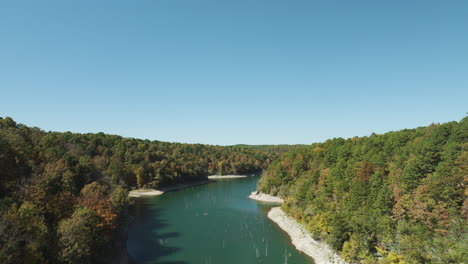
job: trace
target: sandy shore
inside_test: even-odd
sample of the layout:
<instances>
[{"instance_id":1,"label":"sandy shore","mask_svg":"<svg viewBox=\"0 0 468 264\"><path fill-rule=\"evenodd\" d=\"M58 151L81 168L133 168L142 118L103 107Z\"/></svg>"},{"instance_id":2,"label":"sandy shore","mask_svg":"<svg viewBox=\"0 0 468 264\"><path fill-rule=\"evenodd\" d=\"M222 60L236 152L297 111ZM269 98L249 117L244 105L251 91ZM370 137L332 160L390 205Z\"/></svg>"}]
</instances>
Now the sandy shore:
<instances>
[{"instance_id":1,"label":"sandy shore","mask_svg":"<svg viewBox=\"0 0 468 264\"><path fill-rule=\"evenodd\" d=\"M211 182L210 180L206 180L204 181L194 182L192 183L182 184L171 186L165 187L158 190L154 189L147 189L149 188L143 189L138 189L130 191L128 196L131 197L152 196L162 195L162 194L166 192L173 191L181 189L199 185L206 184Z\"/></svg>"},{"instance_id":2,"label":"sandy shore","mask_svg":"<svg viewBox=\"0 0 468 264\"><path fill-rule=\"evenodd\" d=\"M283 203L284 201L284 200L278 197L263 193L262 193L258 191L254 191L248 197L252 199L264 202L279 203Z\"/></svg>"},{"instance_id":3,"label":"sandy shore","mask_svg":"<svg viewBox=\"0 0 468 264\"><path fill-rule=\"evenodd\" d=\"M274 207L269 211L268 216L272 221L279 225L279 227L288 233L291 238L293 244L298 250L303 252L313 258L316 264L345 264L347 263L324 242L314 240L304 226L296 221L290 217L279 207Z\"/></svg>"},{"instance_id":4,"label":"sandy shore","mask_svg":"<svg viewBox=\"0 0 468 264\"><path fill-rule=\"evenodd\" d=\"M154 196L163 194L164 192L159 190L151 189L136 189L138 190L133 190L129 192L128 196L131 197L152 196Z\"/></svg>"},{"instance_id":5,"label":"sandy shore","mask_svg":"<svg viewBox=\"0 0 468 264\"><path fill-rule=\"evenodd\" d=\"M207 177L209 178L207 179L219 179L236 178L245 178L249 176L243 175L212 175Z\"/></svg>"}]
</instances>

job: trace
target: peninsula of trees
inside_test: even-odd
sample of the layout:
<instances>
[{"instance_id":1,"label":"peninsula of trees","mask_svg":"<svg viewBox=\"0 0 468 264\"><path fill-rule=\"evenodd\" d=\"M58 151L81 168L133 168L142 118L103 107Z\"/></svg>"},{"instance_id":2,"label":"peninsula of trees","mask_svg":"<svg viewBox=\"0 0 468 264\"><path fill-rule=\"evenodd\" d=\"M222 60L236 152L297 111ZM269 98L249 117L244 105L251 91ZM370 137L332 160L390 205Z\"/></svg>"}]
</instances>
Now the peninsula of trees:
<instances>
[{"instance_id":1,"label":"peninsula of trees","mask_svg":"<svg viewBox=\"0 0 468 264\"><path fill-rule=\"evenodd\" d=\"M350 263L467 263L468 259L468 116L458 122L452 122L411 129L359 138L342 139L337 138L302 148L295 148L274 161L263 175L259 183L259 191L282 197L285 201L283 208L288 214L304 224L312 232L316 239L325 240Z\"/></svg>"}]
</instances>

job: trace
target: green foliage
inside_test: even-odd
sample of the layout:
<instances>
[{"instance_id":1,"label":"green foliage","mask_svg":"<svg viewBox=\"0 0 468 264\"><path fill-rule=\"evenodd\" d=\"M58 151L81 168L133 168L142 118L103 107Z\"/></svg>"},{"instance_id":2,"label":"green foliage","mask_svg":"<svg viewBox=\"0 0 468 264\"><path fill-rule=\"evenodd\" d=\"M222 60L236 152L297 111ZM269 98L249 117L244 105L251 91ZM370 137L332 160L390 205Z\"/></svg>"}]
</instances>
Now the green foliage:
<instances>
[{"instance_id":1,"label":"green foliage","mask_svg":"<svg viewBox=\"0 0 468 264\"><path fill-rule=\"evenodd\" d=\"M99 226L100 220L97 214L93 210L82 208L78 208L71 217L60 222L57 232L59 237L59 246L60 250L59 255L59 260L64 263L76 264L81 263L91 263L98 258L100 250L104 245L105 241L102 236L104 233L101 226Z\"/></svg>"},{"instance_id":2,"label":"green foliage","mask_svg":"<svg viewBox=\"0 0 468 264\"><path fill-rule=\"evenodd\" d=\"M273 158L286 147L271 149L267 147L235 146L226 147L197 144L183 144L133 139L101 133L89 134L46 132L17 123L12 118L0 118L0 245L0 263L95 263L109 256L113 237L119 237L117 232L124 232L125 212L128 205L128 192L131 188L142 187L157 187L206 179L210 174L248 174L260 172L268 166ZM99 252L101 258L94 257L95 252ZM83 233L90 233L91 237L85 237ZM101 244L109 245L104 248Z\"/></svg>"},{"instance_id":3,"label":"green foliage","mask_svg":"<svg viewBox=\"0 0 468 264\"><path fill-rule=\"evenodd\" d=\"M115 208L116 212L120 212L124 210L128 204L129 200L128 195L128 191L121 186L118 186L114 188L114 189L111 193L109 198L113 208Z\"/></svg>"},{"instance_id":4,"label":"green foliage","mask_svg":"<svg viewBox=\"0 0 468 264\"><path fill-rule=\"evenodd\" d=\"M451 122L444 124L433 124L429 126L360 138L343 139L339 138L301 148L295 148L284 154L272 163L259 181L259 190L284 196L286 202L283 207L292 216L303 221L316 238L323 239L340 252L347 261L354 263L466 263L468 259L467 253L468 187L468 116L459 122Z\"/></svg>"},{"instance_id":5,"label":"green foliage","mask_svg":"<svg viewBox=\"0 0 468 264\"><path fill-rule=\"evenodd\" d=\"M44 218L36 207L32 204L28 202L24 202L18 210L16 204L11 204L7 210L3 210L0 214L0 246L0 258L3 263L42 263L46 260L44 252L47 245L48 230L45 224Z\"/></svg>"}]
</instances>

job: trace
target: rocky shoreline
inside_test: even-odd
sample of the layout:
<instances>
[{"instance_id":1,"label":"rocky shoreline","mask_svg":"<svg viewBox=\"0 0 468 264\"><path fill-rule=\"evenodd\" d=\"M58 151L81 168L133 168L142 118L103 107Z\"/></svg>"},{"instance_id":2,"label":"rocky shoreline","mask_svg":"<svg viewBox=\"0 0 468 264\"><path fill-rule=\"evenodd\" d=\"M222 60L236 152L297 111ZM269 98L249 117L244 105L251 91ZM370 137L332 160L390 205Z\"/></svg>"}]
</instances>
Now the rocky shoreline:
<instances>
[{"instance_id":1,"label":"rocky shoreline","mask_svg":"<svg viewBox=\"0 0 468 264\"><path fill-rule=\"evenodd\" d=\"M137 189L129 192L128 196L131 197L151 196L155 196L163 194L164 192L159 190L151 189Z\"/></svg>"},{"instance_id":2,"label":"rocky shoreline","mask_svg":"<svg viewBox=\"0 0 468 264\"><path fill-rule=\"evenodd\" d=\"M283 203L284 201L284 200L276 196L271 195L263 193L258 191L253 191L248 197L255 200L264 202L277 203Z\"/></svg>"},{"instance_id":3,"label":"rocky shoreline","mask_svg":"<svg viewBox=\"0 0 468 264\"><path fill-rule=\"evenodd\" d=\"M220 179L237 178L245 178L250 176L242 175L212 175L207 177L209 178L207 179Z\"/></svg>"},{"instance_id":4,"label":"rocky shoreline","mask_svg":"<svg viewBox=\"0 0 468 264\"><path fill-rule=\"evenodd\" d=\"M297 249L313 258L316 264L348 264L324 242L318 241L313 239L309 231L307 231L305 227L290 217L279 207L274 207L268 212L268 217L290 236L293 244Z\"/></svg>"},{"instance_id":5,"label":"rocky shoreline","mask_svg":"<svg viewBox=\"0 0 468 264\"><path fill-rule=\"evenodd\" d=\"M212 182L213 181L208 180L205 180L201 181L191 183L181 184L180 184L172 186L161 188L159 190L146 188L133 190L129 192L128 196L131 197L152 196L156 196L164 194L166 192L173 191L190 187L205 184Z\"/></svg>"}]
</instances>

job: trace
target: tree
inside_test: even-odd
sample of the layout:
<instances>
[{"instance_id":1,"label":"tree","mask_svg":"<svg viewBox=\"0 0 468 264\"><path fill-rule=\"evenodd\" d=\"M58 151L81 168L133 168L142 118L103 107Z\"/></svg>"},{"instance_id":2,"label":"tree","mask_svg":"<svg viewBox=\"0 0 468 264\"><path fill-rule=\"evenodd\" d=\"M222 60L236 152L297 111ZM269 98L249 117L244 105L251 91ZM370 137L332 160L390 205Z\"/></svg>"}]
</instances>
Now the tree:
<instances>
[{"instance_id":1,"label":"tree","mask_svg":"<svg viewBox=\"0 0 468 264\"><path fill-rule=\"evenodd\" d=\"M146 182L146 176L144 168L140 166L139 166L135 168L134 172L136 176L136 179L138 188L143 188L145 186Z\"/></svg>"},{"instance_id":2,"label":"tree","mask_svg":"<svg viewBox=\"0 0 468 264\"><path fill-rule=\"evenodd\" d=\"M79 202L82 207L92 209L101 219L99 225L110 231L115 227L116 218L117 216L113 208L111 201L107 197L106 193L107 189L105 186L101 185L97 182L93 182L85 186L82 190L79 198ZM116 197L115 202L117 203L122 202L122 198ZM120 191L120 196L122 193Z\"/></svg>"},{"instance_id":3,"label":"tree","mask_svg":"<svg viewBox=\"0 0 468 264\"><path fill-rule=\"evenodd\" d=\"M44 218L33 204L25 201L17 211L15 203L5 212L0 212L0 244L2 245L0 248L0 262L5 263L18 263L19 260L24 263L43 263L46 259L44 252L48 246L47 243L48 230L45 224Z\"/></svg>"},{"instance_id":4,"label":"tree","mask_svg":"<svg viewBox=\"0 0 468 264\"><path fill-rule=\"evenodd\" d=\"M98 215L93 210L86 208L78 208L71 217L60 222L58 229L59 243L60 252L59 253L59 260L64 263L76 264L80 263L92 263L95 256L99 254L99 249L103 247L105 241L102 236L103 232Z\"/></svg>"}]
</instances>

